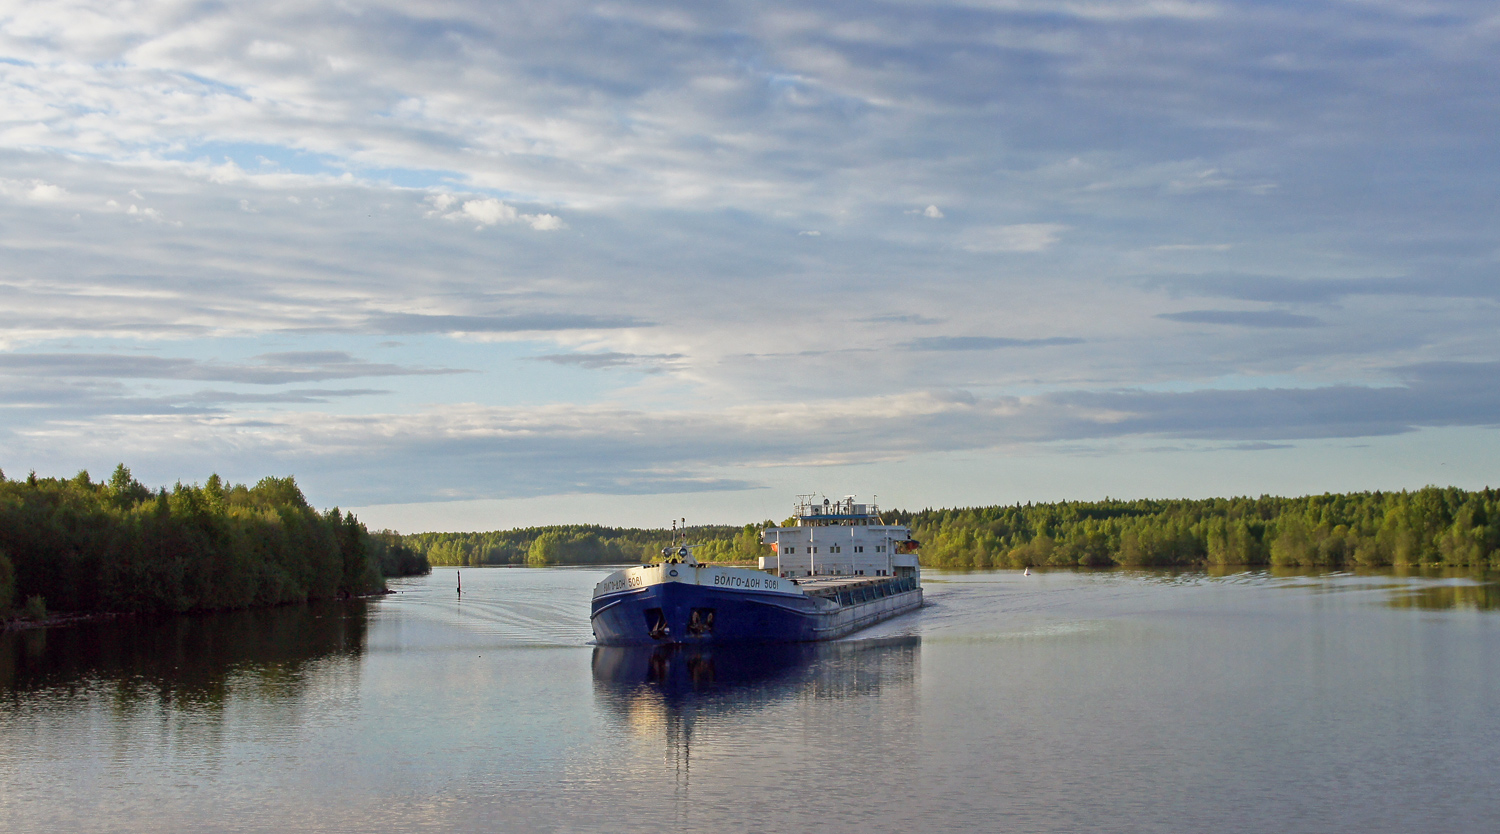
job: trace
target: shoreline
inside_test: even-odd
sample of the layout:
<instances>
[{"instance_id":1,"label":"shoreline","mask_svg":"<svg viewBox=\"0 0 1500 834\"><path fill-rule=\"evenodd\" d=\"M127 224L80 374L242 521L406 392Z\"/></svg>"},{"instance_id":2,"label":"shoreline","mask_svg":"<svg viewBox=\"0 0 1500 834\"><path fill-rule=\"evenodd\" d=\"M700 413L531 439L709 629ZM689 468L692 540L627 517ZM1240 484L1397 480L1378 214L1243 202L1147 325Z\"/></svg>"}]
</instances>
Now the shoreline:
<instances>
[{"instance_id":1,"label":"shoreline","mask_svg":"<svg viewBox=\"0 0 1500 834\"><path fill-rule=\"evenodd\" d=\"M17 632L47 628L69 626L89 622L137 616L134 612L92 612L90 613L70 613L50 614L45 618L40 620L18 617L11 618L0 621L0 633Z\"/></svg>"},{"instance_id":2,"label":"shoreline","mask_svg":"<svg viewBox=\"0 0 1500 834\"><path fill-rule=\"evenodd\" d=\"M315 600L306 600L299 602L288 602L234 609L211 609L174 612L157 612L149 614L141 612L63 612L47 615L44 619L38 620L17 616L0 620L0 634L74 625L115 619L162 615L179 616L274 608L351 599L365 599L392 595L399 592L386 588L379 591Z\"/></svg>"}]
</instances>

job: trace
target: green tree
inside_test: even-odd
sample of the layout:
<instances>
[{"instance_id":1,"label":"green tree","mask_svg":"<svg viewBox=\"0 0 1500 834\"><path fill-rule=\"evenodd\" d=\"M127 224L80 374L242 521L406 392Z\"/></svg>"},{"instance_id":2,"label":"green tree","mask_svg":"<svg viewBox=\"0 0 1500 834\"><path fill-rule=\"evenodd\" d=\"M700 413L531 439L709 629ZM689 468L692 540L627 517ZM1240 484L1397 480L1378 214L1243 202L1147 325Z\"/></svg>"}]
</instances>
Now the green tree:
<instances>
[{"instance_id":1,"label":"green tree","mask_svg":"<svg viewBox=\"0 0 1500 834\"><path fill-rule=\"evenodd\" d=\"M4 616L10 612L15 593L15 579L13 565L2 549L0 551L0 616Z\"/></svg>"},{"instance_id":2,"label":"green tree","mask_svg":"<svg viewBox=\"0 0 1500 834\"><path fill-rule=\"evenodd\" d=\"M535 538L528 549L527 558L527 563L534 566L541 566L555 564L560 561L562 535L555 531L548 531Z\"/></svg>"},{"instance_id":3,"label":"green tree","mask_svg":"<svg viewBox=\"0 0 1500 834\"><path fill-rule=\"evenodd\" d=\"M368 544L369 533L357 519L334 511L324 516L310 508L292 478L265 479L253 488L226 484L215 475L203 486L179 484L153 493L138 483L122 463L107 484L95 484L84 472L68 480L32 477L23 482L0 481L0 543L11 569L10 600L44 598L51 609L66 611L171 611L210 610L300 601L380 588L380 564Z\"/></svg>"}]
</instances>

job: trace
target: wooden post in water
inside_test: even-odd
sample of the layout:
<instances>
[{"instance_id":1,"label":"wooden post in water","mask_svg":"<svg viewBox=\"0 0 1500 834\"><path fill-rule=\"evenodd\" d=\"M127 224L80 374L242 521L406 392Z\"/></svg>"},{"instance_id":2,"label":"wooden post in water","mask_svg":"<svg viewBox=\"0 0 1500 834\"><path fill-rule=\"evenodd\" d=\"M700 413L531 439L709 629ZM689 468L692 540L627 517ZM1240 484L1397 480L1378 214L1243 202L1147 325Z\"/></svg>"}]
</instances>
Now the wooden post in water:
<instances>
[{"instance_id":1,"label":"wooden post in water","mask_svg":"<svg viewBox=\"0 0 1500 834\"><path fill-rule=\"evenodd\" d=\"M461 576L461 571L455 571L458 578L457 592L460 597L462 593Z\"/></svg>"}]
</instances>

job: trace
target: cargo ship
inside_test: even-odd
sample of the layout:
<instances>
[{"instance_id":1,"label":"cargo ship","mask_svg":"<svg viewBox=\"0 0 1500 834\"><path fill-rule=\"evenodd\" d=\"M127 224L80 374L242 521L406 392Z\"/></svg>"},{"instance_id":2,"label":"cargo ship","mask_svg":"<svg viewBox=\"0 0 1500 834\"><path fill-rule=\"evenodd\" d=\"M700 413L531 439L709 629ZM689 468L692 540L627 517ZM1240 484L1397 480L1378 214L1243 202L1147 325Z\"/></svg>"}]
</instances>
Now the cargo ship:
<instances>
[{"instance_id":1,"label":"cargo ship","mask_svg":"<svg viewBox=\"0 0 1500 834\"><path fill-rule=\"evenodd\" d=\"M685 539L665 547L662 561L613 572L594 587L591 621L597 644L607 646L749 642L808 642L837 638L920 607L923 603L917 542L905 525L884 523L875 504L857 503L852 496L836 501L799 495L790 525L762 529L761 541L770 552L759 557L757 569L699 563Z\"/></svg>"}]
</instances>

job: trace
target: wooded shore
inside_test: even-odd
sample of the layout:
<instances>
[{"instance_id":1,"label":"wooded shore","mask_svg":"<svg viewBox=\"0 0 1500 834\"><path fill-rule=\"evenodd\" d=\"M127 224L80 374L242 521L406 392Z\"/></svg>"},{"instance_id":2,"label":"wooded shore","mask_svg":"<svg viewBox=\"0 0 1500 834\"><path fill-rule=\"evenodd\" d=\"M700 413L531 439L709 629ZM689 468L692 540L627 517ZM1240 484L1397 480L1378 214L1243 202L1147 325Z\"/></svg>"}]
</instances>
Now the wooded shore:
<instances>
[{"instance_id":1,"label":"wooded shore","mask_svg":"<svg viewBox=\"0 0 1500 834\"><path fill-rule=\"evenodd\" d=\"M386 577L426 573L431 566L562 565L644 562L655 558L673 534L663 529L568 525L495 531L409 534L369 530L354 516L334 508L320 513L310 505L292 478L265 477L253 486L225 483L215 474L204 483L149 490L122 463L108 481L94 482L86 471L72 478L0 479L0 619L54 622L57 615L188 612L267 606L382 593ZM1278 497L1069 502L883 512L883 521L908 525L921 543L922 565L941 568L1150 567L1217 570L1266 566L1333 570L1392 567L1500 568L1500 491L1431 487L1419 490ZM686 533L701 561L752 564L764 552L759 530L777 523L769 519L755 525L690 527Z\"/></svg>"},{"instance_id":2,"label":"wooded shore","mask_svg":"<svg viewBox=\"0 0 1500 834\"><path fill-rule=\"evenodd\" d=\"M428 563L391 531L370 532L357 518L336 508L320 513L310 505L292 478L265 477L253 486L225 483L216 474L203 483L152 490L136 481L122 463L107 482L94 482L86 471L70 479L40 478L9 480L0 472L0 616L44 622L52 614L191 612L267 606L384 592L385 577L426 573Z\"/></svg>"},{"instance_id":3,"label":"wooded shore","mask_svg":"<svg viewBox=\"0 0 1500 834\"><path fill-rule=\"evenodd\" d=\"M883 511L883 521L909 525L920 542L923 566L957 568L1089 567L1161 567L1184 568L1272 566L1333 569L1397 566L1500 567L1500 491L1430 487L1414 491L1344 493L1304 496L1037 503L912 511ZM668 530L571 525L484 532L427 533L403 536L401 541L435 565L604 564L651 560L670 537ZM773 521L742 526L696 526L686 532L700 561L752 563L768 549L759 543L759 531Z\"/></svg>"}]
</instances>

